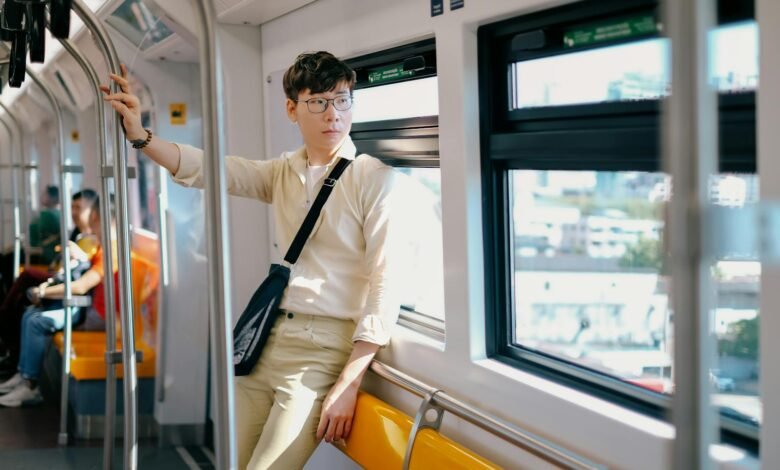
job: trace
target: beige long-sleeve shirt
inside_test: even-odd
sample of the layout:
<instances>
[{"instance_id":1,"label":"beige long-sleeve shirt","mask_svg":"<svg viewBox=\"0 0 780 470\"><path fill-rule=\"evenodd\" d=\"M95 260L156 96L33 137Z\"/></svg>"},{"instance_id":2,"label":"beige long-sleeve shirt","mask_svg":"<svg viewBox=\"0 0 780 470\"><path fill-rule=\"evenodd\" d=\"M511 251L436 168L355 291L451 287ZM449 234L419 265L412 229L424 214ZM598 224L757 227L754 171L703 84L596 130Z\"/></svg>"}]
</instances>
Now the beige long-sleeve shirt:
<instances>
[{"instance_id":1,"label":"beige long-sleeve shirt","mask_svg":"<svg viewBox=\"0 0 780 470\"><path fill-rule=\"evenodd\" d=\"M400 207L394 191L396 171L374 158L364 154L355 160L356 147L348 137L337 152L337 156L354 160L337 182L297 262L291 269L290 281L280 307L291 312L351 319L357 323L353 341L361 340L381 345L387 344L398 317L400 305L398 289L400 257L392 254L402 246L400 219L391 215ZM226 176L230 195L252 198L272 204L276 222L276 241L281 254L285 254L307 213L306 179L307 158L306 151L304 146L296 151L283 153L280 158L267 161L250 160L231 156L226 157ZM202 188L202 150L186 145L179 145L181 158L179 167L172 179L181 185ZM318 192L336 160L334 158L323 178L316 182L314 190Z\"/></svg>"}]
</instances>

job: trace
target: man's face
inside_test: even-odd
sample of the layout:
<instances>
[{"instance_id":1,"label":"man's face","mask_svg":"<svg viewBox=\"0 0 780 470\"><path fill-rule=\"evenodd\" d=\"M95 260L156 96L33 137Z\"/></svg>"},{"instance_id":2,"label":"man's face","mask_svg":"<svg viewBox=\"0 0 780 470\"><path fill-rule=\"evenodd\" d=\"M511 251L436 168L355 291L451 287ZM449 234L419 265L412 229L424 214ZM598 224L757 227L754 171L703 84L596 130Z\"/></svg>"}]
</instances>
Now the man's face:
<instances>
[{"instance_id":1,"label":"man's face","mask_svg":"<svg viewBox=\"0 0 780 470\"><path fill-rule=\"evenodd\" d=\"M307 148L314 149L330 154L338 148L350 132L352 120L352 108L342 111L337 110L333 102L329 101L324 112L318 113L309 109L316 109L315 105L308 106L304 101L313 98L335 99L341 97L350 97L350 90L346 83L340 83L333 90L321 93L311 94L309 90L300 91L297 102L287 99L287 109L290 120L298 124Z\"/></svg>"},{"instance_id":2,"label":"man's face","mask_svg":"<svg viewBox=\"0 0 780 470\"><path fill-rule=\"evenodd\" d=\"M88 216L88 221L89 233L100 235L101 231L100 218L100 214L96 211L92 210L88 210L89 215Z\"/></svg>"},{"instance_id":3,"label":"man's face","mask_svg":"<svg viewBox=\"0 0 780 470\"><path fill-rule=\"evenodd\" d=\"M92 231L90 227L90 216L92 212L86 201L82 198L72 201L71 207L72 213L72 220L75 226L83 233L89 233Z\"/></svg>"},{"instance_id":4,"label":"man's face","mask_svg":"<svg viewBox=\"0 0 780 470\"><path fill-rule=\"evenodd\" d=\"M49 197L48 193L45 189L41 194L40 198L41 204L44 207L51 207L52 205L51 200Z\"/></svg>"}]
</instances>

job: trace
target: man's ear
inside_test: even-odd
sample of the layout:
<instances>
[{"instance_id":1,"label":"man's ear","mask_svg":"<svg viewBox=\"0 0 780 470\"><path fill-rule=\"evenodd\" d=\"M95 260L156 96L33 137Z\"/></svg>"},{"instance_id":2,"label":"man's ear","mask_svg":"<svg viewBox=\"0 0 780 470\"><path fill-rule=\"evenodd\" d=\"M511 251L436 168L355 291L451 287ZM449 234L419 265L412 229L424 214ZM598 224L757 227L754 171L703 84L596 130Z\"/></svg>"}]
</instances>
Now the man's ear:
<instances>
[{"instance_id":1,"label":"man's ear","mask_svg":"<svg viewBox=\"0 0 780 470\"><path fill-rule=\"evenodd\" d=\"M288 118L291 122L296 123L297 121L297 103L287 97L286 102L286 109Z\"/></svg>"}]
</instances>

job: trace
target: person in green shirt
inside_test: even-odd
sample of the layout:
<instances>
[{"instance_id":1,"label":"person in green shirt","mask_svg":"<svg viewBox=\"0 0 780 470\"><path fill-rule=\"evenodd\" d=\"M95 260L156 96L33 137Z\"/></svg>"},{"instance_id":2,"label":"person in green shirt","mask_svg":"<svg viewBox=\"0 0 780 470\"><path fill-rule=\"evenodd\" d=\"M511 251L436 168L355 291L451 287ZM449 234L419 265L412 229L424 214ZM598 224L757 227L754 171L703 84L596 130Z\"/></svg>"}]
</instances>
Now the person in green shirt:
<instances>
[{"instance_id":1,"label":"person in green shirt","mask_svg":"<svg viewBox=\"0 0 780 470\"><path fill-rule=\"evenodd\" d=\"M60 203L60 195L58 186L48 185L41 196L41 209L37 217L31 222L29 231L30 237L30 247L34 249L31 254L31 259L34 264L50 264L56 255L55 247L60 244L60 219L61 215L59 207Z\"/></svg>"}]
</instances>

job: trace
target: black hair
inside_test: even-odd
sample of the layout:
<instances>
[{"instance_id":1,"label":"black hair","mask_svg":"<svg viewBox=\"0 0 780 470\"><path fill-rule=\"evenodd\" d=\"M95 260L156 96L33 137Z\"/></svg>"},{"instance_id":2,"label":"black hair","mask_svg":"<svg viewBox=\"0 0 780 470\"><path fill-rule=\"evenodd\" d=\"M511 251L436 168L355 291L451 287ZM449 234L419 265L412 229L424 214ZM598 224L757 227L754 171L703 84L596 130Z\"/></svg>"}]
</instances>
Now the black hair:
<instances>
[{"instance_id":1,"label":"black hair","mask_svg":"<svg viewBox=\"0 0 780 470\"><path fill-rule=\"evenodd\" d=\"M45 190L46 194L50 201L54 204L60 204L60 192L58 187L54 185L47 185Z\"/></svg>"},{"instance_id":2,"label":"black hair","mask_svg":"<svg viewBox=\"0 0 780 470\"><path fill-rule=\"evenodd\" d=\"M96 201L98 198L98 194L95 190L88 188L84 189L73 194L72 200L75 201L80 199L84 199L85 201L92 202Z\"/></svg>"},{"instance_id":3,"label":"black hair","mask_svg":"<svg viewBox=\"0 0 780 470\"><path fill-rule=\"evenodd\" d=\"M299 93L304 90L308 90L312 93L320 93L333 90L341 83L346 83L352 93L356 80L355 72L344 62L340 60L330 53L325 51L319 51L300 54L296 59L294 64L284 73L283 84L286 97L292 100L297 100Z\"/></svg>"}]
</instances>

